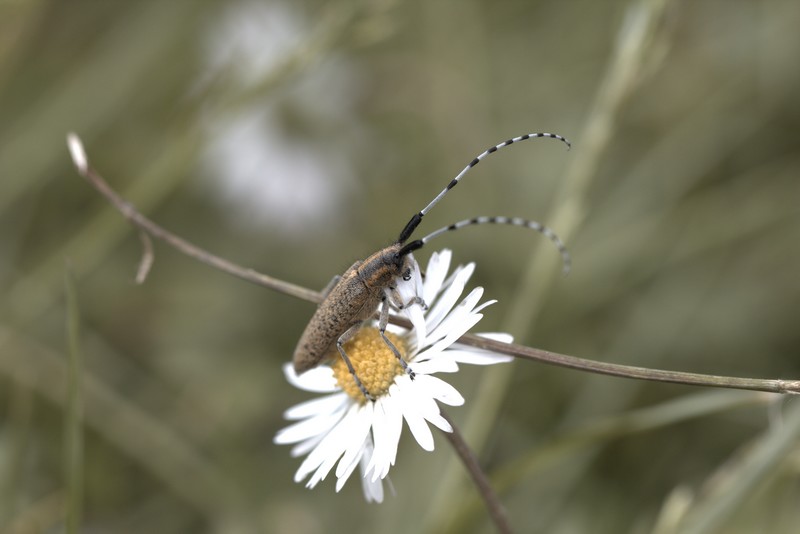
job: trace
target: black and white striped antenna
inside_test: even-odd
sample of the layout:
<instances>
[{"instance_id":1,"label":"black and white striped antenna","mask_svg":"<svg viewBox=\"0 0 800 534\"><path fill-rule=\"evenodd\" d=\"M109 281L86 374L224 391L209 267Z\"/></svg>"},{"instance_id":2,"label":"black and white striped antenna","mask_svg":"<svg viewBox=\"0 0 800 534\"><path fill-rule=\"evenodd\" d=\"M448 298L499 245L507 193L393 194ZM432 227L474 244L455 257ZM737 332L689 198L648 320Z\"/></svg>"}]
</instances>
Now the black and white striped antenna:
<instances>
[{"instance_id":1,"label":"black and white striped antenna","mask_svg":"<svg viewBox=\"0 0 800 534\"><path fill-rule=\"evenodd\" d=\"M469 171L486 157L502 148L524 140L540 138L550 138L566 143L568 150L572 145L567 139L557 134L543 132L527 134L507 140L488 149L476 157L426 206L411 218L399 236L397 243L404 245L398 253L399 257L405 255L424 246L430 240L448 231L458 230L467 226L485 224L503 224L524 227L537 231L552 241L556 246L562 257L564 274L569 272L571 261L569 254L565 246L552 229L538 222L521 218L500 216L492 217L484 216L463 220L441 228L419 239L406 244L407 241L421 222L423 217L453 188L454 188Z\"/></svg>"}]
</instances>

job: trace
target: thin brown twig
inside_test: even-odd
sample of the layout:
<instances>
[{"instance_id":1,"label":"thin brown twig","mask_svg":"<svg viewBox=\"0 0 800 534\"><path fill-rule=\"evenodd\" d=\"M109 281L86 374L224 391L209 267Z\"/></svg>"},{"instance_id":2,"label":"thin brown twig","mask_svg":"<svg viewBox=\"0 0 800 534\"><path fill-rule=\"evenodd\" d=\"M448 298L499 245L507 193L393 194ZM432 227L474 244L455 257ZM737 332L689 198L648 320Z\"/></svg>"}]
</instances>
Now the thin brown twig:
<instances>
[{"instance_id":1,"label":"thin brown twig","mask_svg":"<svg viewBox=\"0 0 800 534\"><path fill-rule=\"evenodd\" d=\"M766 379L731 377L647 368L596 361L511 343L505 343L466 333L457 342L470 346L537 362L589 372L625 378L698 386L760 391L782 394L800 394L800 380ZM319 292L266 275L249 268L245 268L202 249L166 230L143 215L111 188L99 174L89 166L82 144L75 134L69 134L68 143L77 171L130 222L139 229L165 242L177 250L205 264L244 280L314 303L320 303L323 295ZM393 316L390 321L401 326L410 327L410 321Z\"/></svg>"},{"instance_id":2,"label":"thin brown twig","mask_svg":"<svg viewBox=\"0 0 800 534\"><path fill-rule=\"evenodd\" d=\"M782 394L800 394L800 380L768 379L733 377L657 369L617 364L586 359L515 344L509 344L468 334L459 339L460 343L520 358L572 369L623 378L645 380L678 384L742 390L759 391Z\"/></svg>"},{"instance_id":3,"label":"thin brown twig","mask_svg":"<svg viewBox=\"0 0 800 534\"><path fill-rule=\"evenodd\" d=\"M70 133L67 138L70 151L78 173L82 176L126 218L133 225L152 236L165 242L177 250L205 264L239 278L288 295L313 302L320 302L321 296L318 292L262 274L252 269L242 267L207 251L168 231L138 212L134 206L123 198L89 165L82 143L76 134Z\"/></svg>"},{"instance_id":4,"label":"thin brown twig","mask_svg":"<svg viewBox=\"0 0 800 534\"><path fill-rule=\"evenodd\" d=\"M489 514L499 532L510 534L512 530L505 508L502 504L481 467L475 455L466 442L458 429L446 413L442 410L441 415L452 426L452 432L443 432L462 461L473 480L478 491L486 504Z\"/></svg>"},{"instance_id":5,"label":"thin brown twig","mask_svg":"<svg viewBox=\"0 0 800 534\"><path fill-rule=\"evenodd\" d=\"M140 241L142 242L143 252L135 279L136 283L140 285L144 283L155 260L154 251L152 241L147 233L143 231L140 231Z\"/></svg>"}]
</instances>

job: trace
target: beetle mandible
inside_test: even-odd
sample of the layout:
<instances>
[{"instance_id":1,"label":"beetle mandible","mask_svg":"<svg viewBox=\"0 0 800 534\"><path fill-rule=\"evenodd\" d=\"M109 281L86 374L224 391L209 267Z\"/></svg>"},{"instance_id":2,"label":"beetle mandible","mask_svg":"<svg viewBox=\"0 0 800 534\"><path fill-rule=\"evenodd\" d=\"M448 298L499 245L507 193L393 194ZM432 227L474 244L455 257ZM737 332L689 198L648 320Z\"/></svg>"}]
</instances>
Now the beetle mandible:
<instances>
[{"instance_id":1,"label":"beetle mandible","mask_svg":"<svg viewBox=\"0 0 800 534\"><path fill-rule=\"evenodd\" d=\"M535 221L514 217L479 217L463 220L441 228L420 239L407 242L426 214L481 160L500 149L523 140L538 138L549 138L561 141L570 147L570 142L560 135L549 133L532 133L510 139L488 149L476 157L424 208L412 217L401 232L396 242L355 263L340 276L334 277L323 292L323 298L300 338L293 356L294 371L298 374L310 370L325 360L335 356L334 347L338 350L357 386L368 400L374 399L361 382L344 348L344 344L353 337L365 321L371 318L380 305L378 325L380 336L396 357L404 370L413 379L415 374L408 366L398 350L385 334L391 306L401 309L413 304L426 305L418 295L409 302L403 302L397 289L396 282L400 277L407 281L411 278L411 262L409 254L422 247L430 240L448 231L457 230L466 226L484 224L503 224L525 227L541 233L555 244L561 254L565 273L570 269L570 258L565 246L551 229Z\"/></svg>"}]
</instances>

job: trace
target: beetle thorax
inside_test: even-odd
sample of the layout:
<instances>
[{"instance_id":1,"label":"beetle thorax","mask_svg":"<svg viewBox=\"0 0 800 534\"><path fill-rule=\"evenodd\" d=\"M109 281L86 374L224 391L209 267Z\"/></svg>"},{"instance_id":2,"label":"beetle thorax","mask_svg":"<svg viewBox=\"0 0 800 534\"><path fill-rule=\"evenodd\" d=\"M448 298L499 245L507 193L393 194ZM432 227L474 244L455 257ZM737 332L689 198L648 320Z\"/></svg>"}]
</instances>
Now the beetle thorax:
<instances>
[{"instance_id":1,"label":"beetle thorax","mask_svg":"<svg viewBox=\"0 0 800 534\"><path fill-rule=\"evenodd\" d=\"M390 286L395 279L401 276L410 268L411 262L408 255L399 256L398 253L401 248L401 244L394 244L379 251L373 254L364 260L358 270L361 278L367 287L378 289Z\"/></svg>"}]
</instances>

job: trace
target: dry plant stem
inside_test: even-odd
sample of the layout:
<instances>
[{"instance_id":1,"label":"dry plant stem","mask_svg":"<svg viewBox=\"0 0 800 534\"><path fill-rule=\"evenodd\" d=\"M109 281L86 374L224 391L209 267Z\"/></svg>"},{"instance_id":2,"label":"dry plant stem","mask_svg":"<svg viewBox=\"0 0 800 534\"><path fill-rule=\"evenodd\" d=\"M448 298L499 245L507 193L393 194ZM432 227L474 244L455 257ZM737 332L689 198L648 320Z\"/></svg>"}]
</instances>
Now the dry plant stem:
<instances>
[{"instance_id":1,"label":"dry plant stem","mask_svg":"<svg viewBox=\"0 0 800 534\"><path fill-rule=\"evenodd\" d=\"M469 473L486 505L491 518L497 528L498 532L511 534L512 530L505 509L491 486L476 457L453 422L443 410L441 414L450 424L453 432L442 432L451 444Z\"/></svg>"},{"instance_id":2,"label":"dry plant stem","mask_svg":"<svg viewBox=\"0 0 800 534\"><path fill-rule=\"evenodd\" d=\"M616 364L585 359L515 344L504 343L468 334L459 339L460 343L520 358L578 370L626 378L699 386L760 391L785 394L800 394L800 380L762 379L732 377L664 370ZM179 251L201 262L244 280L314 303L319 303L322 298L321 293L243 267L210 253L167 231L140 213L135 208L116 193L94 169L87 165L83 168L77 166L78 172L102 195L118 209L133 225L152 236L162 240ZM401 318L392 317L390 322L410 328L410 323Z\"/></svg>"},{"instance_id":3,"label":"dry plant stem","mask_svg":"<svg viewBox=\"0 0 800 534\"><path fill-rule=\"evenodd\" d=\"M83 358L80 345L80 320L76 291L69 265L66 266L65 285L67 315L66 328L68 345L66 422L64 439L66 500L65 513L65 531L69 534L77 534L81 529L81 521L83 505L84 480L83 409Z\"/></svg>"},{"instance_id":4,"label":"dry plant stem","mask_svg":"<svg viewBox=\"0 0 800 534\"><path fill-rule=\"evenodd\" d=\"M573 369L618 377L687 385L758 391L785 394L800 394L800 380L764 379L733 377L674 371L623 365L585 359L515 344L508 344L468 334L459 339L460 343L520 358Z\"/></svg>"},{"instance_id":5,"label":"dry plant stem","mask_svg":"<svg viewBox=\"0 0 800 534\"><path fill-rule=\"evenodd\" d=\"M179 251L205 264L244 280L275 290L288 295L313 302L319 302L321 298L318 292L259 273L251 269L244 268L200 248L161 227L137 211L135 207L117 194L93 168L87 165L84 169L78 168L78 172L99 192L130 222L135 226L153 237L160 239ZM147 256L152 253L145 250L145 256L141 264L146 264L148 260Z\"/></svg>"},{"instance_id":6,"label":"dry plant stem","mask_svg":"<svg viewBox=\"0 0 800 534\"><path fill-rule=\"evenodd\" d=\"M148 234L144 231L140 231L140 239L143 248L143 252L135 279L137 284L143 284L147 277L155 259L152 242Z\"/></svg>"}]
</instances>

